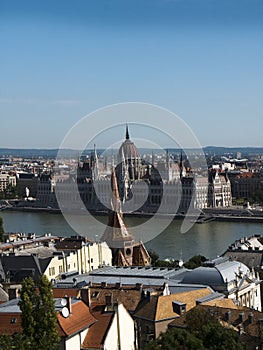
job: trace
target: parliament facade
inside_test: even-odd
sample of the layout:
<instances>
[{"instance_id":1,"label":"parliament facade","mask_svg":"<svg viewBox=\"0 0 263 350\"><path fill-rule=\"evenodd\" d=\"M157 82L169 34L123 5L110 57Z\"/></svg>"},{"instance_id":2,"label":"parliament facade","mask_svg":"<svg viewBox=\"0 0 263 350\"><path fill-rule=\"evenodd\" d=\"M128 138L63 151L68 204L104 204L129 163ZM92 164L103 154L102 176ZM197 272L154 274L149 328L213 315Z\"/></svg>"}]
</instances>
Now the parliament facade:
<instances>
[{"instance_id":1,"label":"parliament facade","mask_svg":"<svg viewBox=\"0 0 263 350\"><path fill-rule=\"evenodd\" d=\"M46 206L57 207L56 194L59 190L59 196L73 209L79 195L84 205L89 211L106 211L110 208L112 191L111 184L112 167L115 170L119 193L122 204L123 212L154 213L166 213L173 214L180 213L184 214L188 211L210 207L227 207L231 205L232 198L231 193L231 185L226 173L222 174L215 171L207 171L201 174L186 166L182 154L179 160L175 161L169 157L168 151L164 160L155 160L154 153L148 162L141 157L137 148L130 138L128 127L126 127L125 141L120 146L117 156L117 164L107 164L107 159L102 163L98 157L95 149L91 156L78 164L75 174L44 174L39 177L37 197L40 205ZM78 192L73 184L77 184ZM79 209L76 203L75 209Z\"/></svg>"}]
</instances>

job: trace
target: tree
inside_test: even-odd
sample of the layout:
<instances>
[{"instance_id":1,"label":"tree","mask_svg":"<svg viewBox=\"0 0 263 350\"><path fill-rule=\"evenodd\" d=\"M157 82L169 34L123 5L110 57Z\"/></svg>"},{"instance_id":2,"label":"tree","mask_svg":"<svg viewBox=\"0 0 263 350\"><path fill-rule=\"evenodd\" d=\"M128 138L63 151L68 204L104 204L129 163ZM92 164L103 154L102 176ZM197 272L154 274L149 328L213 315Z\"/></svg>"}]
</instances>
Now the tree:
<instances>
[{"instance_id":1,"label":"tree","mask_svg":"<svg viewBox=\"0 0 263 350\"><path fill-rule=\"evenodd\" d=\"M154 267L163 267L170 268L168 267L174 268L178 267L178 260L170 259L163 260L159 259L159 255L155 251L151 250L149 251L148 251L151 258L151 265Z\"/></svg>"},{"instance_id":2,"label":"tree","mask_svg":"<svg viewBox=\"0 0 263 350\"><path fill-rule=\"evenodd\" d=\"M35 287L33 279L29 277L23 280L20 298L21 300L19 304L20 305L22 322L23 334L26 338L28 345L27 349L42 350L51 349L49 350L54 350L58 349L59 341L59 336L57 330L57 318L52 293L52 284L48 281L47 277L43 275L39 282L39 293L37 293Z\"/></svg>"},{"instance_id":3,"label":"tree","mask_svg":"<svg viewBox=\"0 0 263 350\"><path fill-rule=\"evenodd\" d=\"M209 324L202 326L202 334L201 338L206 349L213 350L223 350L227 349L236 350L242 350L246 349L245 345L240 342L238 333L232 329L228 329L224 328L221 324L217 323Z\"/></svg>"},{"instance_id":4,"label":"tree","mask_svg":"<svg viewBox=\"0 0 263 350\"><path fill-rule=\"evenodd\" d=\"M184 263L184 267L188 268L189 269L193 269L198 267L202 265L203 262L207 261L207 258L201 255L198 255L191 257L188 262Z\"/></svg>"},{"instance_id":5,"label":"tree","mask_svg":"<svg viewBox=\"0 0 263 350\"><path fill-rule=\"evenodd\" d=\"M3 220L0 216L0 242L4 242L4 233L3 224Z\"/></svg>"},{"instance_id":6,"label":"tree","mask_svg":"<svg viewBox=\"0 0 263 350\"><path fill-rule=\"evenodd\" d=\"M28 339L28 338L21 334L16 334L12 337L8 335L0 335L0 350L11 350L9 349L16 350L25 350L32 349L31 343Z\"/></svg>"},{"instance_id":7,"label":"tree","mask_svg":"<svg viewBox=\"0 0 263 350\"><path fill-rule=\"evenodd\" d=\"M235 350L245 350L246 348L245 344L241 343L238 333L232 329L226 328L221 325L216 318L215 318L206 310L196 307L188 312L186 315L186 329L176 328L170 329L165 333L161 334L159 338L147 344L144 350L159 350L163 349L168 350L224 350L228 349Z\"/></svg>"},{"instance_id":8,"label":"tree","mask_svg":"<svg viewBox=\"0 0 263 350\"><path fill-rule=\"evenodd\" d=\"M149 342L143 350L159 350L163 349L168 350L206 350L201 341L193 334L184 329L169 329L166 333L162 333L160 337L155 341Z\"/></svg>"},{"instance_id":9,"label":"tree","mask_svg":"<svg viewBox=\"0 0 263 350\"><path fill-rule=\"evenodd\" d=\"M150 254L151 262L152 266L156 266L155 265L159 259L159 254L152 250L148 250L149 256Z\"/></svg>"},{"instance_id":10,"label":"tree","mask_svg":"<svg viewBox=\"0 0 263 350\"><path fill-rule=\"evenodd\" d=\"M21 317L23 332L23 334L31 340L33 341L34 336L35 334L36 322L35 317L36 313L37 295L34 282L32 278L28 277L29 278L25 278L22 284L22 288L20 294L20 300L19 304L21 312Z\"/></svg>"},{"instance_id":11,"label":"tree","mask_svg":"<svg viewBox=\"0 0 263 350\"><path fill-rule=\"evenodd\" d=\"M12 349L12 338L10 336L6 335L0 335L0 350L7 350Z\"/></svg>"},{"instance_id":12,"label":"tree","mask_svg":"<svg viewBox=\"0 0 263 350\"><path fill-rule=\"evenodd\" d=\"M186 321L187 327L192 330L190 331L196 331L198 332L202 331L202 327L208 323L211 324L219 322L211 315L211 313L206 309L201 309L196 307L187 312L186 317Z\"/></svg>"},{"instance_id":13,"label":"tree","mask_svg":"<svg viewBox=\"0 0 263 350\"><path fill-rule=\"evenodd\" d=\"M186 322L188 330L198 338L201 340L205 348L209 350L223 350L227 349L236 350L243 350L247 347L240 341L238 333L232 329L223 327L215 317L206 309L195 307L189 311L186 315Z\"/></svg>"},{"instance_id":14,"label":"tree","mask_svg":"<svg viewBox=\"0 0 263 350\"><path fill-rule=\"evenodd\" d=\"M58 348L58 344L60 339L57 330L57 317L54 305L52 289L52 285L45 275L42 275L39 286L39 296L36 309L37 311L35 319L36 325L35 332L35 336L37 340L41 343L41 349L45 350L47 349L54 350Z\"/></svg>"}]
</instances>

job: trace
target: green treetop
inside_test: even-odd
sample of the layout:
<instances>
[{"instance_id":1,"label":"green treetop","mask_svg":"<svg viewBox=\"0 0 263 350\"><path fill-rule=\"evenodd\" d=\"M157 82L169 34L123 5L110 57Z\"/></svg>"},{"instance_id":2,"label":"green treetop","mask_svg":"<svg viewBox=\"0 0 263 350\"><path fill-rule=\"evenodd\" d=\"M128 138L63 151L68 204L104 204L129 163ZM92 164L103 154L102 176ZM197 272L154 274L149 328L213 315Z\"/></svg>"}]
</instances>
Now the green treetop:
<instances>
[{"instance_id":1,"label":"green treetop","mask_svg":"<svg viewBox=\"0 0 263 350\"><path fill-rule=\"evenodd\" d=\"M54 305L52 290L52 285L49 281L46 276L43 275L40 280L38 285L39 289L39 293L36 293L34 282L31 277L25 279L22 284L22 288L20 296L21 301L19 303L22 314L22 320L23 334L26 339L28 346L28 350L47 350L45 349L56 350L58 349L60 339L57 330L57 317Z\"/></svg>"}]
</instances>

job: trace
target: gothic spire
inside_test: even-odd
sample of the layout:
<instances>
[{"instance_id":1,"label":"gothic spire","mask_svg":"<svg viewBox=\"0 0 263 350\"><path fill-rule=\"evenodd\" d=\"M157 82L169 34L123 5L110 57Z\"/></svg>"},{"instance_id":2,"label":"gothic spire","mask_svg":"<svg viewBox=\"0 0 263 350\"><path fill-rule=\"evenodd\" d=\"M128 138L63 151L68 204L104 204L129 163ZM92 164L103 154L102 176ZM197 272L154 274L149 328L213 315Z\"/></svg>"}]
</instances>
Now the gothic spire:
<instances>
[{"instance_id":1,"label":"gothic spire","mask_svg":"<svg viewBox=\"0 0 263 350\"><path fill-rule=\"evenodd\" d=\"M93 161L93 170L92 175L93 181L98 180L99 176L99 169L98 158L96 149L96 145L94 144Z\"/></svg>"},{"instance_id":2,"label":"gothic spire","mask_svg":"<svg viewBox=\"0 0 263 350\"><path fill-rule=\"evenodd\" d=\"M111 179L112 195L112 210L116 212L121 212L120 199L118 187L116 175L115 169L113 166L112 171Z\"/></svg>"}]
</instances>

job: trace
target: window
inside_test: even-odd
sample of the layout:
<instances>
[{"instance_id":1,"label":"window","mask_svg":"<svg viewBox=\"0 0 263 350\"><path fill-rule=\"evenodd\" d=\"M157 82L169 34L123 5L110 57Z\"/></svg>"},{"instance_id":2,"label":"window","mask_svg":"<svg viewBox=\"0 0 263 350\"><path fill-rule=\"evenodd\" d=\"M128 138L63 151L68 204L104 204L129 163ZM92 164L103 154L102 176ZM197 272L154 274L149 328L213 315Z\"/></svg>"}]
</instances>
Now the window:
<instances>
[{"instance_id":1,"label":"window","mask_svg":"<svg viewBox=\"0 0 263 350\"><path fill-rule=\"evenodd\" d=\"M55 267L50 267L49 270L49 275L51 276L55 275Z\"/></svg>"},{"instance_id":2,"label":"window","mask_svg":"<svg viewBox=\"0 0 263 350\"><path fill-rule=\"evenodd\" d=\"M131 250L132 249L128 248L126 250L126 255L129 255L127 256L131 255Z\"/></svg>"},{"instance_id":3,"label":"window","mask_svg":"<svg viewBox=\"0 0 263 350\"><path fill-rule=\"evenodd\" d=\"M99 291L94 291L91 296L91 298L97 298L99 294Z\"/></svg>"}]
</instances>

